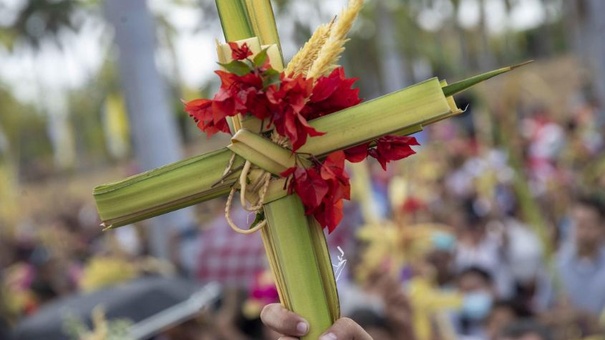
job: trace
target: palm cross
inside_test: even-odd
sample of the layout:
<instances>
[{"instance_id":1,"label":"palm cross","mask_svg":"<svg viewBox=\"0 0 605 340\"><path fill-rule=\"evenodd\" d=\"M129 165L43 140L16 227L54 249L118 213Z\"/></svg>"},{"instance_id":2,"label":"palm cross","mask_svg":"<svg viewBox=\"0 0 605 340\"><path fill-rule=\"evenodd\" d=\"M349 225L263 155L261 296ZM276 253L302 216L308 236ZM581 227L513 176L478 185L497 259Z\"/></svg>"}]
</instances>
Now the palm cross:
<instances>
[{"instance_id":1,"label":"palm cross","mask_svg":"<svg viewBox=\"0 0 605 340\"><path fill-rule=\"evenodd\" d=\"M322 226L311 216L307 215L299 197L285 190L285 179L279 176L286 170L309 159L323 159L330 153L366 143L387 135L408 135L422 130L424 126L452 116L461 112L453 100L453 95L477 83L515 68L506 67L450 85L434 78L370 101L309 121L311 127L326 134L309 138L295 153L278 141L265 138L262 125L257 120L239 116L230 120L233 136L229 145L218 150L171 164L113 183L99 186L94 189L94 196L103 225L107 229L119 227L219 197L231 195L238 189L244 192L243 197L257 206L255 210L264 222L242 232L261 232L266 254L276 282L282 305L309 320L310 330L305 339L315 339L340 316L335 280ZM273 67L280 70L281 57L275 21L269 0L216 0L226 41L258 45L257 51L264 46L271 57ZM229 61L225 49L230 45L224 44L218 47L219 60L225 63ZM263 183L262 189L244 190L249 183ZM351 0L350 7L360 7L362 0Z\"/></svg>"}]
</instances>

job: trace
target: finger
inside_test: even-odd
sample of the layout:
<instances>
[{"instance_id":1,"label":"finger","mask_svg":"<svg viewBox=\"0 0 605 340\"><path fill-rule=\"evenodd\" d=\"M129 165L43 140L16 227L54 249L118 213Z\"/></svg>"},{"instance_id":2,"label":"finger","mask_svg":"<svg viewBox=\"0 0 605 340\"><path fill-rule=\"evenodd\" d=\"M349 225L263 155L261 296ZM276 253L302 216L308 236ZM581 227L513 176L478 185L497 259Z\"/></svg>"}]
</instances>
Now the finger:
<instances>
[{"instance_id":1,"label":"finger","mask_svg":"<svg viewBox=\"0 0 605 340\"><path fill-rule=\"evenodd\" d=\"M287 336L285 337L281 337L277 340L298 340L298 338L291 337L287 337Z\"/></svg>"},{"instance_id":2,"label":"finger","mask_svg":"<svg viewBox=\"0 0 605 340\"><path fill-rule=\"evenodd\" d=\"M304 336L308 331L309 327L307 322L302 318L296 314L286 309L281 304L275 303L265 306L261 312L261 319L264 324L271 329L281 334L289 336Z\"/></svg>"},{"instance_id":3,"label":"finger","mask_svg":"<svg viewBox=\"0 0 605 340\"><path fill-rule=\"evenodd\" d=\"M349 318L339 318L322 336L320 336L319 340L372 340L371 336L359 325Z\"/></svg>"}]
</instances>

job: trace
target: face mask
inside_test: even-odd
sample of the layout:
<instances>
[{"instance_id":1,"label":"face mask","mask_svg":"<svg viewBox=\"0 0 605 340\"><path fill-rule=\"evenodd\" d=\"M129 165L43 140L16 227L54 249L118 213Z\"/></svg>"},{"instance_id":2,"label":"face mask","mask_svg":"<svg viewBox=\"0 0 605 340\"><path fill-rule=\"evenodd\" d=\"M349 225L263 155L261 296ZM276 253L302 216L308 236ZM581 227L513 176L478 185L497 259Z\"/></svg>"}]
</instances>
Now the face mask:
<instances>
[{"instance_id":1,"label":"face mask","mask_svg":"<svg viewBox=\"0 0 605 340\"><path fill-rule=\"evenodd\" d=\"M456 241L453 235L452 235L448 233L440 232L436 232L432 237L432 243L433 247L437 250L448 251L450 251L454 249L456 245Z\"/></svg>"},{"instance_id":2,"label":"face mask","mask_svg":"<svg viewBox=\"0 0 605 340\"><path fill-rule=\"evenodd\" d=\"M490 293L485 291L478 291L469 293L464 296L463 304L461 309L461 313L465 316L472 320L482 320L486 318L491 310L492 305L493 301L492 297Z\"/></svg>"}]
</instances>

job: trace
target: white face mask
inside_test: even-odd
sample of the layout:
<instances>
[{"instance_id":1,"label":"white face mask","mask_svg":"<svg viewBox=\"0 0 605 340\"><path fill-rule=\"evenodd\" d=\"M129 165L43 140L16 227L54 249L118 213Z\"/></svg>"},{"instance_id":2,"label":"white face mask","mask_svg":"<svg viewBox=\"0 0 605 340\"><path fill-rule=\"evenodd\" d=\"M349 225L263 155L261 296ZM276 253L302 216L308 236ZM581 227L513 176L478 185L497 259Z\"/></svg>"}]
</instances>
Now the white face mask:
<instances>
[{"instance_id":1,"label":"white face mask","mask_svg":"<svg viewBox=\"0 0 605 340\"><path fill-rule=\"evenodd\" d=\"M461 314L467 317L472 320L482 320L486 318L491 310L493 302L493 297L489 292L485 291L478 291L465 294L461 310Z\"/></svg>"}]
</instances>

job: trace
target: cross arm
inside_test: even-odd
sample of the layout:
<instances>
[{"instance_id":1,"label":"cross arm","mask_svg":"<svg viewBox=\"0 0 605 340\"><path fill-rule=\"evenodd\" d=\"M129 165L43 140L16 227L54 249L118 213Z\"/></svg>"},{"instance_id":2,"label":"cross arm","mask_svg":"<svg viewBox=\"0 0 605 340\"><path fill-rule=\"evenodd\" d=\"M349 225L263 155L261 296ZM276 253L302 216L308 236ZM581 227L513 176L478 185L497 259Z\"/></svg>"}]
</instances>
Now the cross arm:
<instances>
[{"instance_id":1,"label":"cross arm","mask_svg":"<svg viewBox=\"0 0 605 340\"><path fill-rule=\"evenodd\" d=\"M233 154L226 147L221 149L174 163L133 176L118 182L98 186L92 192L104 227L113 228L129 224L160 215L218 197L227 195L231 187L236 181L239 175L239 170L225 177L223 174L229 163ZM235 170L241 167L245 161L236 155L231 168Z\"/></svg>"},{"instance_id":2,"label":"cross arm","mask_svg":"<svg viewBox=\"0 0 605 340\"><path fill-rule=\"evenodd\" d=\"M227 195L239 176L238 168L245 162L242 157L235 157L232 172L224 178L224 172L228 165L233 153L226 147L215 151L194 157L137 175L118 182L102 185L95 188L93 194L103 225L108 228L118 227L153 217L222 196ZM309 122L316 129L327 133L322 136L309 138L307 142L299 151L320 157L333 151L362 143L389 134L409 134L421 130L423 126L447 118L460 112L451 96L479 82L509 71L517 66L513 66L486 73L448 86L434 78L426 81L330 115Z\"/></svg>"}]
</instances>

